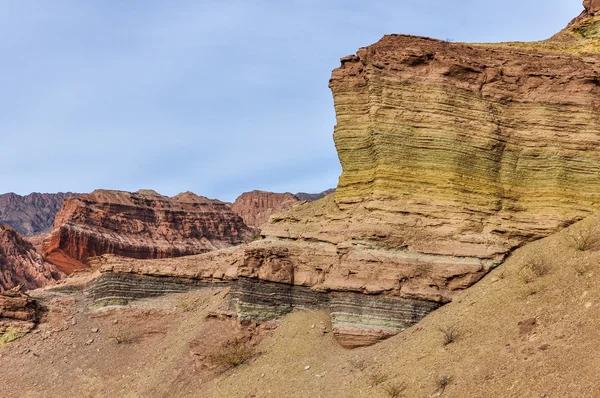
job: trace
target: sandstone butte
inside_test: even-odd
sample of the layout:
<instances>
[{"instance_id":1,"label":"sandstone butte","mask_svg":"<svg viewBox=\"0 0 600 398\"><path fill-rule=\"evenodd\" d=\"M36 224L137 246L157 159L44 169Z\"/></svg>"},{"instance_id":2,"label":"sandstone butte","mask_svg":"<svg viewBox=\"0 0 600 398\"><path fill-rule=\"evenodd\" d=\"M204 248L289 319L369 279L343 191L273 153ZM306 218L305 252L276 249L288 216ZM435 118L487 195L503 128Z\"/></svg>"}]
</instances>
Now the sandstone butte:
<instances>
[{"instance_id":1,"label":"sandstone butte","mask_svg":"<svg viewBox=\"0 0 600 398\"><path fill-rule=\"evenodd\" d=\"M32 245L26 241L15 231L11 228L0 224L0 292L6 291L21 285L25 289L35 289L43 286L52 281L62 279L65 275L59 271L52 265L45 262L40 254L36 252Z\"/></svg>"},{"instance_id":2,"label":"sandstone butte","mask_svg":"<svg viewBox=\"0 0 600 398\"><path fill-rule=\"evenodd\" d=\"M202 253L239 244L252 238L254 233L226 203L201 197L189 192L170 198L148 190L141 190L135 193L103 190L97 190L92 193L66 199L62 208L56 216L54 226L49 236L43 243L43 254L45 259L67 274L77 269L86 268L88 258L106 254L113 254L140 259L174 257Z\"/></svg>"},{"instance_id":3,"label":"sandstone butte","mask_svg":"<svg viewBox=\"0 0 600 398\"><path fill-rule=\"evenodd\" d=\"M95 296L99 300L123 280L159 276L235 283L230 299L239 315L266 320L296 308L329 307L336 335L345 347L367 345L405 329L440 305L450 302L456 293L471 286L523 244L549 235L600 209L600 13L600 0L585 1L585 11L556 36L544 41L529 43L467 44L403 35L385 35L380 41L340 60L342 65L333 71L330 82L337 118L333 136L343 170L335 193L315 202L298 205L262 226L263 239L241 247L177 260L141 262L111 259L104 267Z\"/></svg>"}]
</instances>

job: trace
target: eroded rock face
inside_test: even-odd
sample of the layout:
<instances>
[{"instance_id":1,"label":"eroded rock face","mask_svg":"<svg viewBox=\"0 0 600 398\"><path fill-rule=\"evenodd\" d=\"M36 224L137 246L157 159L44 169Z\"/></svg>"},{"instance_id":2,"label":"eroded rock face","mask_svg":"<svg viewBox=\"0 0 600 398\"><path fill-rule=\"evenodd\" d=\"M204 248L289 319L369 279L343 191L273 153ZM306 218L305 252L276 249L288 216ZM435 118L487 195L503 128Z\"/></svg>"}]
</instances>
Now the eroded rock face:
<instances>
[{"instance_id":1,"label":"eroded rock face","mask_svg":"<svg viewBox=\"0 0 600 398\"><path fill-rule=\"evenodd\" d=\"M300 201L296 196L290 193L276 193L256 190L244 193L236 199L232 206L232 210L241 216L248 225L258 227L266 223L273 214L284 212L288 210Z\"/></svg>"},{"instance_id":2,"label":"eroded rock face","mask_svg":"<svg viewBox=\"0 0 600 398\"><path fill-rule=\"evenodd\" d=\"M33 193L29 195L22 196L12 193L0 195L0 224L9 225L20 234L24 236L30 236L48 232L52 227L56 214L62 206L64 199L77 195L72 193L63 193L49 194Z\"/></svg>"},{"instance_id":3,"label":"eroded rock face","mask_svg":"<svg viewBox=\"0 0 600 398\"><path fill-rule=\"evenodd\" d=\"M76 269L85 268L88 258L101 255L106 253L135 258L164 258L196 254L240 244L252 237L253 233L240 216L233 212L228 204L198 196L192 193L185 193L169 198L150 191L127 192L98 190L88 195L82 195L66 200L64 206L57 215L53 230L49 238L43 243L43 253L46 259L68 274Z\"/></svg>"},{"instance_id":4,"label":"eroded rock face","mask_svg":"<svg viewBox=\"0 0 600 398\"><path fill-rule=\"evenodd\" d=\"M0 292L11 289L17 286L21 286L25 289L33 289L41 287L52 281L62 279L65 275L58 270L52 265L44 261L41 255L35 251L32 245L19 236L19 234L11 228L0 224Z\"/></svg>"},{"instance_id":5,"label":"eroded rock face","mask_svg":"<svg viewBox=\"0 0 600 398\"><path fill-rule=\"evenodd\" d=\"M472 45L394 34L343 59L330 80L337 116L334 138L343 170L336 192L316 202L298 205L261 227L265 238L239 249L196 256L170 268L170 276L253 282L243 284L233 303L240 313L271 314L311 302L330 306L336 335L346 346L367 345L401 330L478 281L514 249L527 242L544 237L600 209L600 121L597 110L600 105L600 22L591 17L598 4L594 1L586 3L588 11L578 17L564 31L545 42ZM137 265L126 272L151 274L155 265ZM279 303L270 311L266 299ZM350 296L334 305L334 297ZM120 265L105 272L123 272Z\"/></svg>"},{"instance_id":6,"label":"eroded rock face","mask_svg":"<svg viewBox=\"0 0 600 398\"><path fill-rule=\"evenodd\" d=\"M34 328L39 319L40 313L40 308L35 300L22 292L18 288L0 292L0 342L10 341L20 337Z\"/></svg>"}]
</instances>

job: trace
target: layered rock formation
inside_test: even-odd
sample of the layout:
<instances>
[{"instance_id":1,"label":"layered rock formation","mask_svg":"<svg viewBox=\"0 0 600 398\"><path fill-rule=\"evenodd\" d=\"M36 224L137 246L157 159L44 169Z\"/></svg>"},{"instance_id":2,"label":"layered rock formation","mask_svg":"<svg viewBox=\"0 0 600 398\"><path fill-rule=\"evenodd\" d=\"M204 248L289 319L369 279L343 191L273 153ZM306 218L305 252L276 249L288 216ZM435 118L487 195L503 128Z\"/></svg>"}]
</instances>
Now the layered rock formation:
<instances>
[{"instance_id":1,"label":"layered rock formation","mask_svg":"<svg viewBox=\"0 0 600 398\"><path fill-rule=\"evenodd\" d=\"M188 192L169 198L152 191L139 191L135 193L98 190L91 194L78 196L66 200L64 206L58 214L51 235L44 243L43 253L45 258L64 272L69 273L76 269L85 268L88 258L108 253L135 258L164 258L196 254L240 244L252 238L253 232L237 214L233 212L228 204L215 200L211 200Z\"/></svg>"},{"instance_id":2,"label":"layered rock formation","mask_svg":"<svg viewBox=\"0 0 600 398\"><path fill-rule=\"evenodd\" d=\"M19 236L19 234L11 228L0 224L0 292L11 289L17 286L21 286L26 289L33 289L41 287L52 281L61 279L65 276L52 265L45 262L40 254L36 252L32 245Z\"/></svg>"},{"instance_id":3,"label":"layered rock formation","mask_svg":"<svg viewBox=\"0 0 600 398\"><path fill-rule=\"evenodd\" d=\"M241 216L247 225L258 227L266 223L273 214L284 212L288 210L300 201L296 196L290 193L276 193L256 190L244 193L238 197L232 206L232 210Z\"/></svg>"},{"instance_id":4,"label":"layered rock formation","mask_svg":"<svg viewBox=\"0 0 600 398\"><path fill-rule=\"evenodd\" d=\"M35 300L23 293L17 288L0 293L0 343L11 341L20 337L31 330L36 324L40 315L40 309Z\"/></svg>"},{"instance_id":5,"label":"layered rock formation","mask_svg":"<svg viewBox=\"0 0 600 398\"><path fill-rule=\"evenodd\" d=\"M9 225L20 234L24 236L30 236L39 234L50 230L53 224L56 214L62 206L64 199L77 195L72 193L61 193L51 194L33 193L25 196L21 196L13 193L9 193L0 195L0 224Z\"/></svg>"},{"instance_id":6,"label":"layered rock formation","mask_svg":"<svg viewBox=\"0 0 600 398\"><path fill-rule=\"evenodd\" d=\"M332 308L335 332L345 345L368 344L410 325L441 304L448 303L457 292L473 285L520 245L551 234L600 208L600 120L597 116L600 98L599 20L594 16L599 10L595 1L588 1L586 11L551 40L536 43L466 44L402 35L387 35L377 43L341 60L330 81L337 117L334 138L343 170L336 192L316 202L298 205L261 227L264 239L234 251L199 256L173 268L187 276L243 282L233 304L244 315L272 317L280 311L267 309L264 298L291 308L313 301L305 292L328 294L328 300L315 300ZM333 297L351 295L334 306ZM153 272L134 268L126 272Z\"/></svg>"}]
</instances>

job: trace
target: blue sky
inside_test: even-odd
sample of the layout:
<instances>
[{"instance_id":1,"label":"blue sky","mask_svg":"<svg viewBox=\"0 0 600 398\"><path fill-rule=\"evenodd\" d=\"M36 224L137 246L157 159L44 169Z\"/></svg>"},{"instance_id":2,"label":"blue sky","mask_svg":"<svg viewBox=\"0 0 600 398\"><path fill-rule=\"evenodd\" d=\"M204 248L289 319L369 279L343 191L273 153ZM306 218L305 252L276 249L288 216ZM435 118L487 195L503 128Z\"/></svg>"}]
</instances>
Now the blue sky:
<instances>
[{"instance_id":1,"label":"blue sky","mask_svg":"<svg viewBox=\"0 0 600 398\"><path fill-rule=\"evenodd\" d=\"M233 201L239 193L253 189L318 192L336 185L341 170L332 139L335 115L328 83L331 71L340 64L338 59L378 40L385 33L407 33L457 41L503 41L544 39L559 31L582 10L581 0L429 0L303 0L52 0L0 0L0 50L2 57L0 80L0 138L2 153L0 160L0 191L21 193L66 191L87 192L97 188L130 190L149 188L170 196L188 190L210 197Z\"/></svg>"}]
</instances>

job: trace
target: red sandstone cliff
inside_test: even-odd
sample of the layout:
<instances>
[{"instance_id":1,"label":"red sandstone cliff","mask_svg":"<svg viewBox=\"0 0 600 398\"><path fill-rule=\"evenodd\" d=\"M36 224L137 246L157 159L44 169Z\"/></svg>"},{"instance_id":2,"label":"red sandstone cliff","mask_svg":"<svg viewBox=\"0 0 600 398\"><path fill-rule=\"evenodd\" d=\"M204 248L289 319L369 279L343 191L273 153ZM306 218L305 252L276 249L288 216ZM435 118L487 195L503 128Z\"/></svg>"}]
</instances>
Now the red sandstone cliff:
<instances>
[{"instance_id":1,"label":"red sandstone cliff","mask_svg":"<svg viewBox=\"0 0 600 398\"><path fill-rule=\"evenodd\" d=\"M43 286L51 281L60 279L65 276L53 266L43 261L42 256L34 250L33 246L22 238L18 233L11 228L0 224L0 292L11 289L16 286L21 285L26 289L34 289Z\"/></svg>"},{"instance_id":2,"label":"red sandstone cliff","mask_svg":"<svg viewBox=\"0 0 600 398\"><path fill-rule=\"evenodd\" d=\"M238 197L232 206L233 210L242 217L247 224L252 226L259 227L267 222L271 215L289 210L293 206L301 201L296 196L290 193L277 193L254 190L256 191L247 192Z\"/></svg>"},{"instance_id":3,"label":"red sandstone cliff","mask_svg":"<svg viewBox=\"0 0 600 398\"><path fill-rule=\"evenodd\" d=\"M174 257L202 253L243 243L252 237L253 233L240 216L233 212L228 204L198 196L192 193L182 193L170 199L153 191L139 191L135 193L116 191L98 190L90 194L82 195L66 200L64 206L57 215L54 226L49 238L44 242L43 251L45 258L64 272L69 273L76 269L84 268L88 258L108 253L122 256L142 259Z\"/></svg>"}]
</instances>

